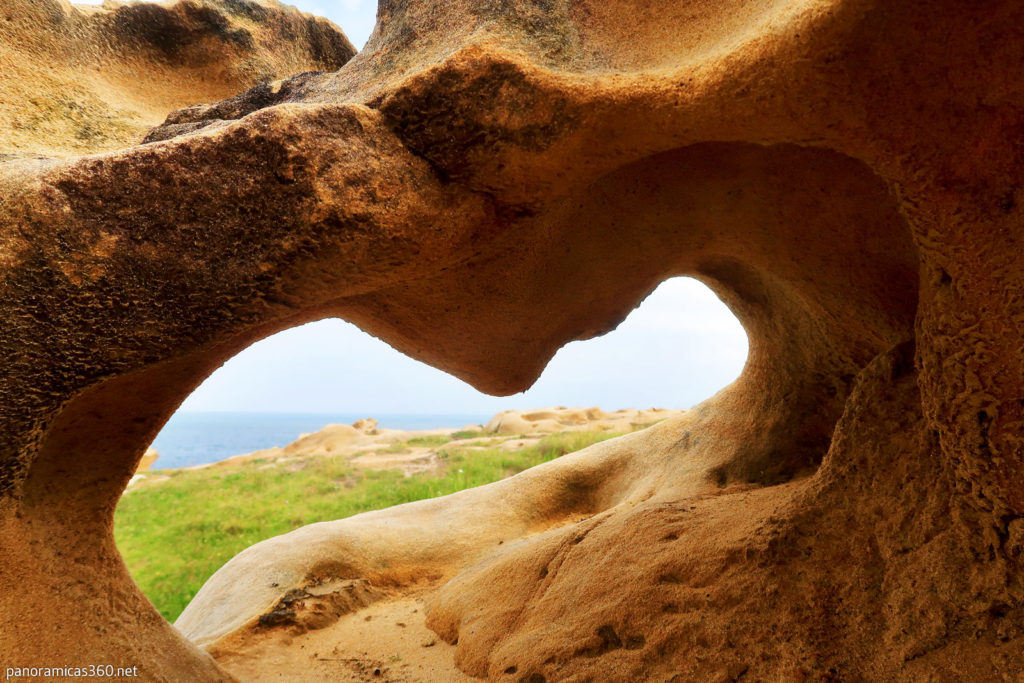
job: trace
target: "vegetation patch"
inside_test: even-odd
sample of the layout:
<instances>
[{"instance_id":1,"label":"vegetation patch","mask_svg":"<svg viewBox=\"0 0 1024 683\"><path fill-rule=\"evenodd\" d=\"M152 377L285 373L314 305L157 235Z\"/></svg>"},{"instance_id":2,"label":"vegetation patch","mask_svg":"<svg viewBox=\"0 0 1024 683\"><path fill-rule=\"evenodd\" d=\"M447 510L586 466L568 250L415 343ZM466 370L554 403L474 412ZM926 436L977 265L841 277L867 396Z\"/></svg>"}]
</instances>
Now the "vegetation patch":
<instances>
[{"instance_id":1,"label":"vegetation patch","mask_svg":"<svg viewBox=\"0 0 1024 683\"><path fill-rule=\"evenodd\" d=\"M437 446L449 443L454 438L444 434L439 434L437 435L429 435L412 438L405 442L410 446L422 447L427 446Z\"/></svg>"},{"instance_id":2,"label":"vegetation patch","mask_svg":"<svg viewBox=\"0 0 1024 683\"><path fill-rule=\"evenodd\" d=\"M252 461L236 465L195 470L158 470L123 495L115 514L115 540L135 580L164 617L173 622L205 581L232 557L252 544L311 523L339 519L363 512L442 495L490 483L616 435L610 432L563 432L513 452L496 447L469 450L450 444L439 452L444 465L440 470L406 477L399 471L363 471L351 465L348 457L324 455L303 459L304 468L294 469L294 462ZM408 448L412 440L397 444Z\"/></svg>"},{"instance_id":3,"label":"vegetation patch","mask_svg":"<svg viewBox=\"0 0 1024 683\"><path fill-rule=\"evenodd\" d=\"M460 440L480 438L487 435L483 430L460 430L452 433L451 438L453 440Z\"/></svg>"}]
</instances>

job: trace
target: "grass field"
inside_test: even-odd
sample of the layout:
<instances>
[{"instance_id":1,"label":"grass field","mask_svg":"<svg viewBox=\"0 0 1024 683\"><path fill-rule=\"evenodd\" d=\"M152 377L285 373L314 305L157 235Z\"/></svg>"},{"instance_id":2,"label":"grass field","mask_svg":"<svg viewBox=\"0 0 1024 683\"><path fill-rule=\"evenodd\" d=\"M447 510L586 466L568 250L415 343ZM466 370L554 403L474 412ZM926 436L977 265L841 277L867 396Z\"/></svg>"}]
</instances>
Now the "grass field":
<instances>
[{"instance_id":1,"label":"grass field","mask_svg":"<svg viewBox=\"0 0 1024 683\"><path fill-rule=\"evenodd\" d=\"M404 477L399 471L362 471L348 464L351 456L317 456L277 463L257 460L227 468L156 471L146 474L170 476L162 481L146 481L126 491L119 504L115 516L115 539L136 582L167 620L173 621L212 573L239 552L254 543L314 522L339 519L363 512L437 496L492 482L618 434L598 431L555 434L517 451L501 450L488 439L469 442L465 439L483 437L480 433L453 434L455 441L435 436L412 439L395 447L430 446L439 452L443 465L436 471ZM485 445L482 450L469 450L469 446Z\"/></svg>"}]
</instances>

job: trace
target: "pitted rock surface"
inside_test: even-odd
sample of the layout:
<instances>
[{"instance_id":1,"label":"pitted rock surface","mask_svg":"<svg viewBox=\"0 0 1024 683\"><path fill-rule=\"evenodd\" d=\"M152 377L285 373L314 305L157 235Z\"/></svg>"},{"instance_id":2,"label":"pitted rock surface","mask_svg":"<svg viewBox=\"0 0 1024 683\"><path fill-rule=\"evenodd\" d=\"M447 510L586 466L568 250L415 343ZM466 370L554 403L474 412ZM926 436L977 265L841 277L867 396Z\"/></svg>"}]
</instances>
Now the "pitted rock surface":
<instances>
[{"instance_id":1,"label":"pitted rock surface","mask_svg":"<svg viewBox=\"0 0 1024 683\"><path fill-rule=\"evenodd\" d=\"M335 71L352 58L356 51L342 31L326 20L307 15L272 0L188 0L170 3L104 1L101 5L73 5L63 0L6 0L0 7L0 138L0 158L66 156L117 149L136 144L173 109L226 98L257 85L273 90L273 82L301 71Z\"/></svg>"},{"instance_id":2,"label":"pitted rock surface","mask_svg":"<svg viewBox=\"0 0 1024 683\"><path fill-rule=\"evenodd\" d=\"M41 0L16 0L0 29L37 37L17 49L49 59L41 27L68 25L65 54L96 35L143 45L132 79L162 79L176 54L195 73L212 74L208 90L146 100L153 131L82 143L74 123L5 128L0 176L0 434L0 647L23 666L90 660L137 664L154 680L195 680L293 673L259 624L291 591L355 581L381 591L428 590L427 625L456 648L451 671L500 680L1011 679L1024 669L1024 363L1021 358L1024 80L1024 7L1009 0L982 3L851 0L752 2L380 1L377 30L352 61L322 24L272 4L181 4L86 11ZM477 489L297 530L251 547L212 576L172 629L132 584L110 537L113 508L149 442L186 395L227 358L272 332L326 316L348 319L399 349L497 395L526 389L561 345L611 331L662 279L694 275L713 288L746 326L751 353L742 377L688 414ZM285 32L301 56L243 84L235 58L275 34L224 28L265 13L310 30ZM4 43L5 88L52 94L59 86L7 68L12 44ZM119 13L183 23L189 30L151 32L148 21L109 24ZM5 95L0 115L25 121L39 102ZM96 78L126 77L124 67L99 61ZM123 89L103 101L136 108ZM69 56L64 74L88 71Z\"/></svg>"}]
</instances>

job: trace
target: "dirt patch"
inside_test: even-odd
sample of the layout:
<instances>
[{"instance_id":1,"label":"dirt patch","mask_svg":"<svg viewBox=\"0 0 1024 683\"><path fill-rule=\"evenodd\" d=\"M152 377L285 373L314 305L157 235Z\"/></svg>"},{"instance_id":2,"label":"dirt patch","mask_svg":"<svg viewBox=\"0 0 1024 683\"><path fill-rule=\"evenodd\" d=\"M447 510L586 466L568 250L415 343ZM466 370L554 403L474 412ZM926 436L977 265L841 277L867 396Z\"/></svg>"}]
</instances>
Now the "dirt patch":
<instances>
[{"instance_id":1,"label":"dirt patch","mask_svg":"<svg viewBox=\"0 0 1024 683\"><path fill-rule=\"evenodd\" d=\"M245 681L281 681L301 672L302 680L312 682L342 681L408 683L432 683L437 681L468 682L478 680L461 673L454 665L454 647L442 641L424 625L424 600L418 596L405 596L374 603L342 616L326 628L295 634L285 630L219 649L213 653L228 672Z\"/></svg>"}]
</instances>

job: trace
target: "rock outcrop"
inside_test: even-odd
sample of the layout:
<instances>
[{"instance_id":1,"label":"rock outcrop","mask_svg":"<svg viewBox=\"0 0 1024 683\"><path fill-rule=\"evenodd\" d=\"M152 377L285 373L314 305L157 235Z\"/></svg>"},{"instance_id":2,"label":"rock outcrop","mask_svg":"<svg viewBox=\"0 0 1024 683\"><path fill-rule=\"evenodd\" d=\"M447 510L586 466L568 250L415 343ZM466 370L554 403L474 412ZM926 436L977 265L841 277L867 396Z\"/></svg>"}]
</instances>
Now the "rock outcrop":
<instances>
[{"instance_id":1,"label":"rock outcrop","mask_svg":"<svg viewBox=\"0 0 1024 683\"><path fill-rule=\"evenodd\" d=\"M117 149L136 144L172 110L199 103L222 100L257 85L255 92L277 92L279 79L305 71L335 71L355 55L355 49L340 30L324 19L313 17L272 0L187 0L173 3L125 2L106 0L100 5L72 5L65 0L5 0L0 12L0 161L18 156L66 156Z\"/></svg>"},{"instance_id":2,"label":"rock outcrop","mask_svg":"<svg viewBox=\"0 0 1024 683\"><path fill-rule=\"evenodd\" d=\"M149 447L144 453L136 469L136 473L148 471L157 460L160 457L158 452L154 447Z\"/></svg>"},{"instance_id":3,"label":"rock outcrop","mask_svg":"<svg viewBox=\"0 0 1024 683\"><path fill-rule=\"evenodd\" d=\"M607 429L622 432L629 432L643 426L650 426L660 421L682 415L684 411L659 409L637 410L623 409L613 412L606 412L597 407L585 408L573 408L557 407L537 410L505 410L494 416L484 427L485 432L506 435L523 435L541 433L556 433L562 431L595 430Z\"/></svg>"},{"instance_id":4,"label":"rock outcrop","mask_svg":"<svg viewBox=\"0 0 1024 683\"><path fill-rule=\"evenodd\" d=\"M558 407L538 410L505 410L494 416L486 425L467 425L460 429L440 428L410 431L379 427L376 418L362 418L351 424L329 424L313 433L302 434L294 441L282 447L273 447L189 467L184 469L233 468L254 462L301 467L305 460L327 456L347 458L350 464L361 469L383 470L396 469L408 475L436 470L443 465L442 451L451 447L461 449L479 449L496 447L512 451L539 444L546 436L583 431L606 432L608 436L617 436L648 427L662 420L683 415L686 411L657 409L643 410L622 409L614 412L606 412L596 407L583 409ZM147 469L156 457L156 450L149 448L138 470ZM154 459L146 462L152 453Z\"/></svg>"},{"instance_id":5,"label":"rock outcrop","mask_svg":"<svg viewBox=\"0 0 1024 683\"><path fill-rule=\"evenodd\" d=\"M0 165L0 434L0 647L19 666L97 661L138 664L151 679L214 680L228 675L198 644L241 674L281 666L267 647L286 647L264 620L289 593L366 580L366 591L427 590L427 626L455 647L453 667L497 680L998 679L1024 671L1024 361L1021 356L1024 85L1024 7L1010 0L985 3L836 0L789 2L382 2L375 32L364 50L338 71L295 76L216 104L178 109L140 145L85 157L56 158L78 148L71 126L4 138L20 157ZM663 278L698 276L730 306L747 329L751 354L741 378L690 413L479 489L298 530L243 551L209 581L177 623L188 640L159 618L126 573L111 539L111 513L147 444L189 391L224 360L268 333L331 315L350 320L405 352L498 395L527 388L561 344L610 331ZM60 23L41 0L18 0L13 7Z\"/></svg>"}]
</instances>

